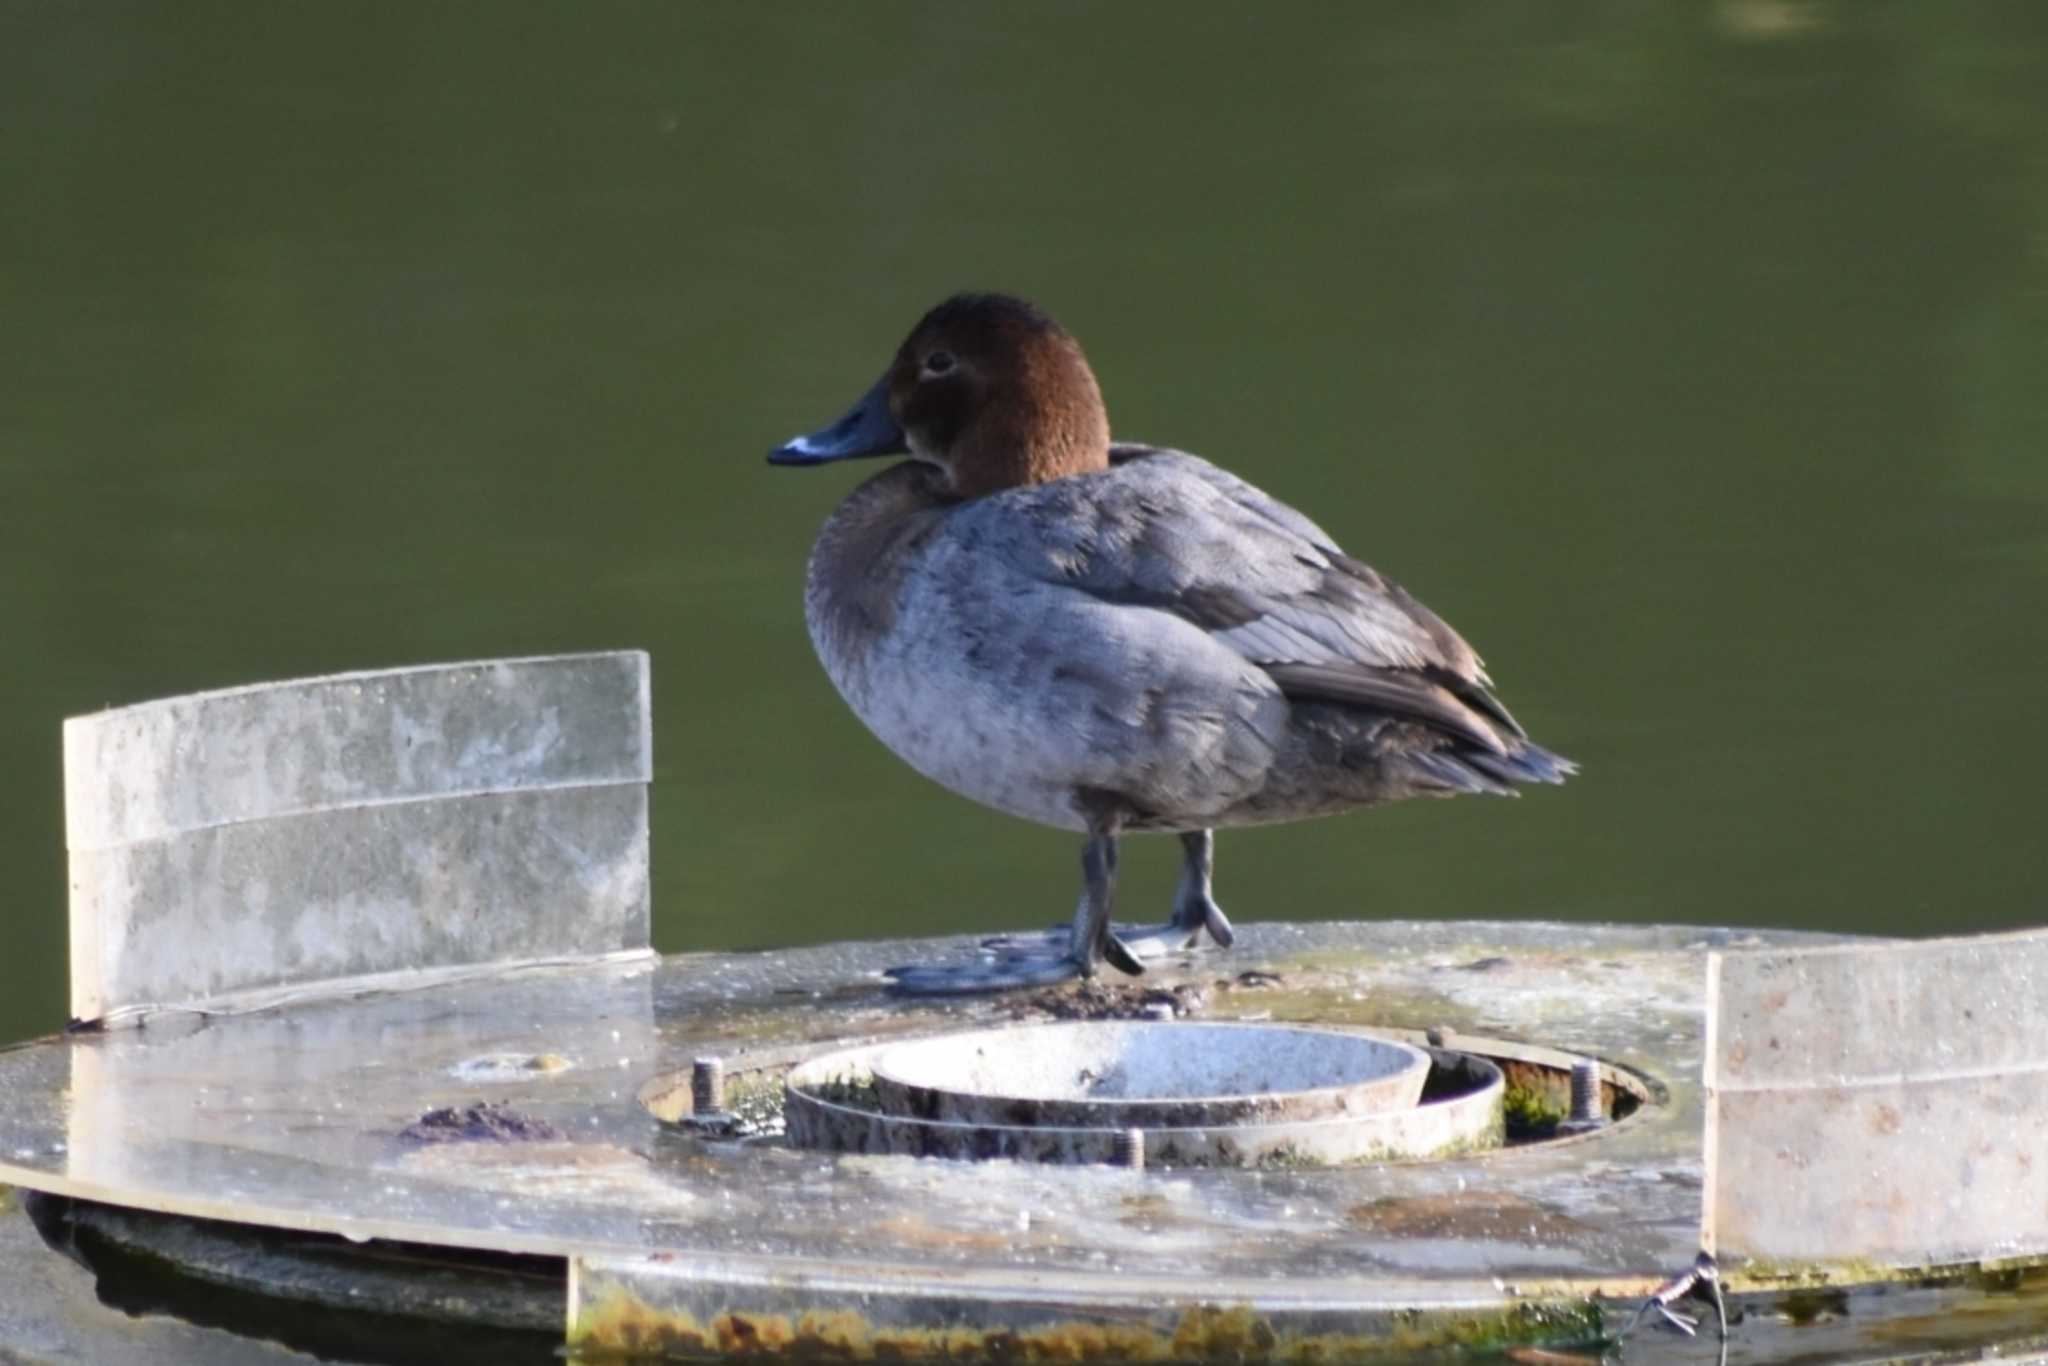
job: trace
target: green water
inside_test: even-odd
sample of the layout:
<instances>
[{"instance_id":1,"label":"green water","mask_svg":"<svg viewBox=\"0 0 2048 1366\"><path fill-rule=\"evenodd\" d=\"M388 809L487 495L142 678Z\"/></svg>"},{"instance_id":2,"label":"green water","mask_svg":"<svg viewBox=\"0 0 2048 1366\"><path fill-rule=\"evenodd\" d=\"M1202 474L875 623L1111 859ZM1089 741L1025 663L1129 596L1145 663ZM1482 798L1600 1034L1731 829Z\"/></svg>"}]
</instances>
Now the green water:
<instances>
[{"instance_id":1,"label":"green water","mask_svg":"<svg viewBox=\"0 0 2048 1366\"><path fill-rule=\"evenodd\" d=\"M75 5L13 1L0 5L0 847L5 869L0 1038L53 1028L66 1014L59 720L110 703L358 667L635 644L654 653L659 766L654 807L658 942L667 949L1045 924L1071 909L1074 842L965 805L900 767L843 709L809 655L798 598L810 534L860 470L770 471L764 450L850 401L923 308L954 288L1003 288L1037 297L1090 347L1119 435L1190 446L1298 503L1471 636L1532 732L1585 764L1579 782L1516 802L1433 803L1220 840L1218 894L1236 918L1509 916L1745 923L1907 933L1983 930L2038 921L2048 549L2048 10L2030 2L1315 6ZM1162 909L1174 851L1140 842L1127 857L1126 909Z\"/></svg>"}]
</instances>

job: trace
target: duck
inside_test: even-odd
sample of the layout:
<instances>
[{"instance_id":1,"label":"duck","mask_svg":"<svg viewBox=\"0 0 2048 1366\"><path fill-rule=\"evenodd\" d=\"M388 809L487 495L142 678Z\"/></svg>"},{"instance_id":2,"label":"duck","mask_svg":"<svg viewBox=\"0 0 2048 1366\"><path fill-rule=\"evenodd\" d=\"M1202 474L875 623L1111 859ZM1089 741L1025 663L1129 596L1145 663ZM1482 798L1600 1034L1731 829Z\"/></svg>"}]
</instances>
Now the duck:
<instances>
[{"instance_id":1,"label":"duck","mask_svg":"<svg viewBox=\"0 0 2048 1366\"><path fill-rule=\"evenodd\" d=\"M773 447L770 464L801 468L861 458L902 457L848 492L818 532L804 579L805 624L824 671L854 714L896 756L952 792L1010 815L1082 836L1080 893L1070 922L1043 935L997 936L969 963L912 964L887 973L896 991L924 996L990 991L1094 977L1104 962L1129 975L1168 953L1233 943L1235 932L1213 893L1216 830L1297 821L1423 796L1512 795L1523 785L1562 783L1578 766L1534 742L1502 703L1473 647L1400 585L1351 555L1305 514L1213 463L1178 449L1113 440L1099 383L1078 341L1036 304L1002 293L961 293L925 312L874 384L836 422ZM1167 920L1145 928L1112 921L1120 841L1147 832L1176 835L1182 864Z\"/></svg>"}]
</instances>

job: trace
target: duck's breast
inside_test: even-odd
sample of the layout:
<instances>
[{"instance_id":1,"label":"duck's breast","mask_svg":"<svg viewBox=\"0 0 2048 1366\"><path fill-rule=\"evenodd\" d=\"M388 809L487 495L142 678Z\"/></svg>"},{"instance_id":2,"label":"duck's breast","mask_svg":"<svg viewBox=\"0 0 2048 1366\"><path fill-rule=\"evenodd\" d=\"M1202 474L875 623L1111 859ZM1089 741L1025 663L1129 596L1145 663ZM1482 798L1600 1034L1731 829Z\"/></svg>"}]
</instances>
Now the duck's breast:
<instances>
[{"instance_id":1,"label":"duck's breast","mask_svg":"<svg viewBox=\"0 0 2048 1366\"><path fill-rule=\"evenodd\" d=\"M1086 481L1067 480L962 504L905 511L888 529L871 522L854 537L868 547L858 569L846 561L847 526L821 537L806 605L812 636L834 685L875 735L914 768L957 793L1016 816L1081 831L1109 805L1132 828L1179 829L1206 825L1261 786L1286 728L1287 704L1266 674L1174 613L1121 602L1043 569L1076 534L1085 534Z\"/></svg>"}]
</instances>

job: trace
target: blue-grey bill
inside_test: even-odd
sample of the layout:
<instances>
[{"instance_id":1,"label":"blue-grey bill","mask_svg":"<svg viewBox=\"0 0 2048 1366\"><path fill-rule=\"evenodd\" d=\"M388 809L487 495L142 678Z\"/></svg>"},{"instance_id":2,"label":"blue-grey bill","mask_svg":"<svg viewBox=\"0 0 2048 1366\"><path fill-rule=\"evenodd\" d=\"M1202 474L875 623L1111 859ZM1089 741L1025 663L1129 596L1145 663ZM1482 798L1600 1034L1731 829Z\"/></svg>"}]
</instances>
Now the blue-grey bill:
<instances>
[{"instance_id":1,"label":"blue-grey bill","mask_svg":"<svg viewBox=\"0 0 2048 1366\"><path fill-rule=\"evenodd\" d=\"M904 434L891 413L888 400L888 377L886 373L847 413L825 428L792 438L768 453L768 462L780 465L810 465L843 459L907 453Z\"/></svg>"}]
</instances>

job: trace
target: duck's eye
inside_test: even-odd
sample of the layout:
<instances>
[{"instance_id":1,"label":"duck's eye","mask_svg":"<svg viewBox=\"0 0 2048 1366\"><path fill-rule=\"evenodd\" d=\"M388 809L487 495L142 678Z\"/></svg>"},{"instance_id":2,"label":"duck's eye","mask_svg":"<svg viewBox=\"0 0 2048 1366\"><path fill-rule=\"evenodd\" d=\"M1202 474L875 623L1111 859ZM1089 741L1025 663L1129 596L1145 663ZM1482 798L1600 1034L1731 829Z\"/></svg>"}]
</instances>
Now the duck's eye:
<instances>
[{"instance_id":1,"label":"duck's eye","mask_svg":"<svg viewBox=\"0 0 2048 1366\"><path fill-rule=\"evenodd\" d=\"M925 358L923 367L926 374L933 375L946 374L955 368L955 359L951 353L944 351L934 351Z\"/></svg>"}]
</instances>

